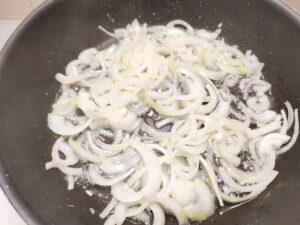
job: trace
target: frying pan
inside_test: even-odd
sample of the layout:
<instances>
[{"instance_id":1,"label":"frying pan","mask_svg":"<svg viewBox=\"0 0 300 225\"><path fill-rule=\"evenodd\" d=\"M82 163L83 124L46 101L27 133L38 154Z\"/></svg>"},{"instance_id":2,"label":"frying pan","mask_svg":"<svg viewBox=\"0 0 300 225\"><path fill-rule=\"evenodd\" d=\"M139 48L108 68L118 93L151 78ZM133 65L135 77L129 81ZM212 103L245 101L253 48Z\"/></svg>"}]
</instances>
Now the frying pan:
<instances>
[{"instance_id":1,"label":"frying pan","mask_svg":"<svg viewBox=\"0 0 300 225\"><path fill-rule=\"evenodd\" d=\"M266 64L263 71L266 79L273 84L273 93L276 97L275 106L282 106L283 100L288 99L294 107L300 107L300 62L300 21L299 16L280 1L270 0L181 0L129 0L125 1L119 0L59 0L55 1L47 1L35 11L19 26L3 49L0 57L0 183L9 199L29 225L86 225L103 224L98 215L108 201L107 189L99 189L100 197L89 197L82 188L77 187L71 191L67 191L66 182L61 172L55 169L46 172L44 165L50 158L51 148L56 138L47 127L46 119L59 87L54 78L55 73L64 71L64 66L82 50L100 44L109 38L96 27L100 24L108 30L123 27L134 19L151 24L164 24L171 20L180 18L185 20L195 27L213 30L222 22L222 35L229 44L237 44L243 52L250 49ZM217 214L201 224L206 225L211 224L218 225L295 225L300 223L300 148L299 141L289 152L279 157L276 167L280 172L275 181L258 197L252 201L228 212L221 216ZM165 224L176 224L176 220L169 216ZM90 213L89 208L95 208L95 216ZM0 219L1 225L6 222ZM132 224L132 220L125 223Z\"/></svg>"}]
</instances>

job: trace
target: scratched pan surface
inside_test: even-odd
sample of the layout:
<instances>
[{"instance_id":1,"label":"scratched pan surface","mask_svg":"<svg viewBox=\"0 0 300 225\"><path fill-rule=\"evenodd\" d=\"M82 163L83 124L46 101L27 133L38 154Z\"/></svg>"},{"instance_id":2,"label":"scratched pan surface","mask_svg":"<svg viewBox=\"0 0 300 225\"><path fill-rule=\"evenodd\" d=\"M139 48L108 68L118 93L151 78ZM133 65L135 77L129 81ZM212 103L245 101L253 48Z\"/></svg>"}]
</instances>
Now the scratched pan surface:
<instances>
[{"instance_id":1,"label":"scratched pan surface","mask_svg":"<svg viewBox=\"0 0 300 225\"><path fill-rule=\"evenodd\" d=\"M298 16L279 1L241 0L188 0L184 1L166 0L161 1L155 0L102 0L66 1L58 0L45 3L24 21L13 35L1 53L0 62L0 182L10 200L29 225L85 225L104 224L97 215L107 202L104 198L89 197L80 187L70 192L66 190L66 181L58 170L45 171L44 165L50 158L50 149L56 137L47 129L46 118L59 86L54 79L55 72L63 72L65 65L83 49L98 45L108 37L98 30L97 25L100 24L109 30L119 27L123 27L134 19L151 24L165 23L178 18L185 20L195 27L214 30L221 21L223 25L222 36L231 44L238 44L243 51L251 48L261 61L265 62L264 73L267 79L273 83L273 91L279 100L280 105L284 99L289 99L294 107L299 107L300 89L300 20ZM281 173L267 190L254 200L221 216L216 215L201 224L220 225L295 225L300 223L300 147L298 142L291 151L280 158L276 166ZM171 225L177 222L169 217L166 223ZM90 206L96 210L96 214L92 216L89 210ZM133 223L126 220L127 225Z\"/></svg>"}]
</instances>

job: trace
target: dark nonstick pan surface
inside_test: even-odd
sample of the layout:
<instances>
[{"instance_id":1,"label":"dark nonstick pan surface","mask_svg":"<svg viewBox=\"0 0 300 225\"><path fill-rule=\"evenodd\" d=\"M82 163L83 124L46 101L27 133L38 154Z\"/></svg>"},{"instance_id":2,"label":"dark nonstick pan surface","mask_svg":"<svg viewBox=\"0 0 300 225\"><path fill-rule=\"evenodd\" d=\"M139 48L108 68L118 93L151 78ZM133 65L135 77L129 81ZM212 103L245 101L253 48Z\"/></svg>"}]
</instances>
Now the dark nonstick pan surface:
<instances>
[{"instance_id":1,"label":"dark nonstick pan surface","mask_svg":"<svg viewBox=\"0 0 300 225\"><path fill-rule=\"evenodd\" d=\"M278 99L275 105L280 105L287 98L294 107L300 107L300 18L280 1L266 0L184 0L180 1L172 0L85 0L47 1L19 26L2 51L0 58L0 182L10 200L29 225L86 225L103 224L98 215L106 203L105 196L101 198L90 197L80 188L67 192L66 183L61 172L55 169L46 172L44 165L50 158L51 148L56 138L47 127L46 119L59 87L54 78L55 73L64 71L64 66L82 50L89 47L96 46L109 38L96 27L100 24L109 30L124 26L136 18L149 24L164 24L171 20L180 18L185 20L195 27L214 30L221 21L223 24L222 35L229 44L237 44L243 51L250 49L266 64L263 71L267 80L273 84L273 93ZM300 147L299 142L289 152L280 157L276 167L280 173L274 182L256 199L221 216L216 215L201 224L206 225L296 225L300 223ZM175 219L169 218L166 224L176 224ZM90 207L96 209L96 214L91 216ZM6 223L0 217L0 224Z\"/></svg>"}]
</instances>

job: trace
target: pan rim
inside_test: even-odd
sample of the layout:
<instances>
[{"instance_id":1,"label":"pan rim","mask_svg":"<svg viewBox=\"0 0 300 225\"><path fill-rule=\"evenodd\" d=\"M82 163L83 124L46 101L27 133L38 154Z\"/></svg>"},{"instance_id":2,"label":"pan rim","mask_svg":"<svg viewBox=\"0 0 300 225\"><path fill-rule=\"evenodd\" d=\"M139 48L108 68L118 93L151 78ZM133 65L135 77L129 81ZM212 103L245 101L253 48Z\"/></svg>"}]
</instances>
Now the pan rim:
<instances>
[{"instance_id":1,"label":"pan rim","mask_svg":"<svg viewBox=\"0 0 300 225\"><path fill-rule=\"evenodd\" d=\"M37 213L27 205L23 197L18 191L14 184L13 180L11 180L4 165L3 160L0 156L0 185L4 193L17 212L24 221L28 224L33 225L37 225L46 224L43 219L39 217ZM40 14L52 7L60 1L56 0L48 0L43 2L40 6L28 15L15 30L9 38L3 47L0 53L0 79L2 75L1 71L4 66L8 52L13 48L14 44L18 39L20 33L28 27L34 19L38 18ZM264 0L270 7L274 8L279 11L282 15L287 17L291 21L300 29L300 14L281 0ZM1 151L0 154L1 157Z\"/></svg>"}]
</instances>

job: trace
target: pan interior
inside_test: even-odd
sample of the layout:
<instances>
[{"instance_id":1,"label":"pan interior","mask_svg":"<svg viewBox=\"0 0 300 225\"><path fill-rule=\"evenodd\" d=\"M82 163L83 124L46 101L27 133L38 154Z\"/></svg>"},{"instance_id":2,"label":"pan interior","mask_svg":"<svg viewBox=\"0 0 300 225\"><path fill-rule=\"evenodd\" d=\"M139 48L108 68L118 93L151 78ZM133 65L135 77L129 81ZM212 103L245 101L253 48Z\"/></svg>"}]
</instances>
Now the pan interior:
<instances>
[{"instance_id":1,"label":"pan interior","mask_svg":"<svg viewBox=\"0 0 300 225\"><path fill-rule=\"evenodd\" d=\"M132 0L128 1L114 0L102 0L77 1L50 1L45 4L20 26L4 49L0 58L0 140L1 182L11 200L29 224L62 225L103 224L98 215L108 201L106 198L89 197L81 187L67 192L67 185L62 174L57 170L46 171L44 165L50 158L51 148L56 138L47 127L47 116L59 87L54 78L55 73L64 71L64 66L79 54L81 50L98 45L109 38L98 29L99 24L108 29L123 27L134 19L151 24L164 24L171 20L179 18L185 20L195 27L215 30L221 21L223 24L221 36L230 44L237 44L242 51L250 49L266 64L263 71L267 80L273 84L273 93L278 100L277 104L282 104L287 98L295 108L300 107L300 91L298 87L300 83L299 71L300 45L299 46L300 23L296 16L277 3L250 0L244 1L235 0L185 1L160 1ZM300 219L300 196L298 191L300 183L300 160L299 143L297 143L290 152L280 157L276 164L279 175L269 188L256 199L221 216L217 215L202 223L218 225L227 224L257 225L262 224L267 225L296 224ZM165 224L175 224L176 220L170 217ZM95 216L90 213L89 208L95 208ZM132 224L132 220L125 223Z\"/></svg>"}]
</instances>

